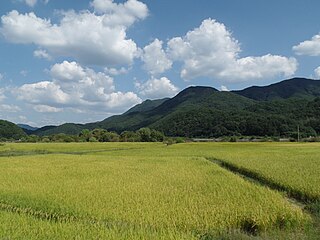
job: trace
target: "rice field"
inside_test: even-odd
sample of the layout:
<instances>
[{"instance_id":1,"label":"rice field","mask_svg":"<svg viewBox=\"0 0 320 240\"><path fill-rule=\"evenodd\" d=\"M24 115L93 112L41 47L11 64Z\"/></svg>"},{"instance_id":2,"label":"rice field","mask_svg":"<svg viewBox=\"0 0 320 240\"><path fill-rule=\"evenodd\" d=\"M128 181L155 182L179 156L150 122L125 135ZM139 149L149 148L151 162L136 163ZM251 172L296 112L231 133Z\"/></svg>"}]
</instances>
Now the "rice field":
<instances>
[{"instance_id":1,"label":"rice field","mask_svg":"<svg viewBox=\"0 0 320 240\"><path fill-rule=\"evenodd\" d=\"M265 143L263 144L259 144L244 146L240 144L232 151L213 154L212 156L248 175L255 177L287 191L289 194L302 201L309 202L320 201L320 145L316 143L312 144L301 143L283 144Z\"/></svg>"},{"instance_id":2,"label":"rice field","mask_svg":"<svg viewBox=\"0 0 320 240\"><path fill-rule=\"evenodd\" d=\"M297 145L290 144L192 143L167 146L160 143L81 143L51 144L5 144L0 146L0 239L220 239L249 239L277 233L277 236L287 236L292 233L292 239L308 239L305 231L311 227L314 218L310 214L286 199L282 193L252 182L208 160L219 159L273 178L285 185L291 184L295 188L293 176L306 177L303 190L307 195L309 190L317 192L319 188L314 179L319 179L319 164L316 164L319 144ZM281 171L287 172L287 181L280 179ZM304 163L297 164L303 157L307 158ZM268 172L267 167L269 163L272 170ZM303 171L298 170L305 164Z\"/></svg>"}]
</instances>

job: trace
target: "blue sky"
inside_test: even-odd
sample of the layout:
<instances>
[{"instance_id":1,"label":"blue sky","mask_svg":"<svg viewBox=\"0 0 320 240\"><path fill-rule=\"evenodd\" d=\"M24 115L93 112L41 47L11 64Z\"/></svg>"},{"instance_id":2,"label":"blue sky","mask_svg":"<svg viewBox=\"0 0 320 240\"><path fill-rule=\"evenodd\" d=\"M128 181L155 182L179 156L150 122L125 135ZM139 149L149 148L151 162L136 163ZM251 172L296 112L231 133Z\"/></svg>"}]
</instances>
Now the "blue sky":
<instances>
[{"instance_id":1,"label":"blue sky","mask_svg":"<svg viewBox=\"0 0 320 240\"><path fill-rule=\"evenodd\" d=\"M319 0L300 1L296 0L269 1L243 0L196 0L162 1L150 0L79 0L75 1L57 0L5 0L0 2L0 118L19 123L25 123L36 126L74 122L82 123L101 120L111 115L122 113L132 106L146 99L154 99L173 96L181 90L191 85L202 85L211 86L221 90L241 89L253 85L265 85L296 76L320 79L320 24L318 18Z\"/></svg>"}]
</instances>

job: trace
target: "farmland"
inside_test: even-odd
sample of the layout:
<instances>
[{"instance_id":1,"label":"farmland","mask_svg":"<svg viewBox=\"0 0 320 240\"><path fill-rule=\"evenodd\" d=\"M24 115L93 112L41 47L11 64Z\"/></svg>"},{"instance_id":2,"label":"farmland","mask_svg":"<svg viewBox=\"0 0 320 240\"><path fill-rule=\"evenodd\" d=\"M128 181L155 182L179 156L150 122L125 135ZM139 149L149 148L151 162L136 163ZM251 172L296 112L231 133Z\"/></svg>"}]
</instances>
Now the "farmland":
<instances>
[{"instance_id":1,"label":"farmland","mask_svg":"<svg viewBox=\"0 0 320 240\"><path fill-rule=\"evenodd\" d=\"M319 179L320 167L318 154L319 144L257 143L190 143L167 146L160 143L83 143L51 144L1 144L0 149L0 239L51 239L211 239L216 237L236 239L248 239L276 234L294 239L310 239L316 230L314 226L314 217L310 211L306 211L298 204L294 204L285 197L286 192L300 193L298 200L306 204L316 204L320 194ZM283 193L248 180L212 160L228 164L243 173L251 173L255 178L282 186Z\"/></svg>"}]
</instances>

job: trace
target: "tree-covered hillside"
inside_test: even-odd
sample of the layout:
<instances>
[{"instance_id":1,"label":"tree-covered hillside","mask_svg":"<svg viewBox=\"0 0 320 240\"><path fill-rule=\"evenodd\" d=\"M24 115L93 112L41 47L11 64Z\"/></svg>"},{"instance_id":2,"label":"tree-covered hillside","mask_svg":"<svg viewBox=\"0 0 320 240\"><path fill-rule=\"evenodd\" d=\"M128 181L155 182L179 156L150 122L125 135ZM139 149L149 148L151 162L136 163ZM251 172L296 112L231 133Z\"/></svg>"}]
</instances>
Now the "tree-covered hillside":
<instances>
[{"instance_id":1,"label":"tree-covered hillside","mask_svg":"<svg viewBox=\"0 0 320 240\"><path fill-rule=\"evenodd\" d=\"M254 86L238 91L234 91L234 93L256 100L261 101L266 101L293 98L293 97L297 98L312 99L315 97L320 97L320 81L302 78L292 78L294 79L285 80L281 82L269 85L270 86L261 86L263 87Z\"/></svg>"},{"instance_id":2,"label":"tree-covered hillside","mask_svg":"<svg viewBox=\"0 0 320 240\"><path fill-rule=\"evenodd\" d=\"M34 134L45 135L61 133L72 134L78 134L82 130L99 128L120 133L127 130L134 131L144 127L149 127L161 131L168 136L199 137L214 137L238 135L255 136L273 136L296 137L298 126L303 137L320 135L320 132L320 81L305 79L295 78L265 87L253 87L240 91L222 92L210 87L189 87L170 99L148 100L134 107L123 114L110 117L100 122L85 124L67 124L47 129L38 129Z\"/></svg>"},{"instance_id":3,"label":"tree-covered hillside","mask_svg":"<svg viewBox=\"0 0 320 240\"><path fill-rule=\"evenodd\" d=\"M8 139L17 140L21 138L27 134L19 127L15 124L8 121L2 120L0 120L0 140L3 139Z\"/></svg>"}]
</instances>

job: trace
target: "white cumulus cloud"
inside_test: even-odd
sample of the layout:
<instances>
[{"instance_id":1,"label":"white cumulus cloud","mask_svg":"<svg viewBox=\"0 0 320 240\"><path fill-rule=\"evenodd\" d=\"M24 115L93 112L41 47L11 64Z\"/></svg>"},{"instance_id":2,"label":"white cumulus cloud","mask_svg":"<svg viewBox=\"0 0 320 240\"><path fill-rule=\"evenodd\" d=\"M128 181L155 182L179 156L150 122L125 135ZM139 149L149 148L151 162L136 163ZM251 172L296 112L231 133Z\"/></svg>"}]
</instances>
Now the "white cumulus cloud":
<instances>
[{"instance_id":1,"label":"white cumulus cloud","mask_svg":"<svg viewBox=\"0 0 320 240\"><path fill-rule=\"evenodd\" d=\"M106 25L118 25L129 26L133 24L137 19L142 19L146 18L148 14L148 10L147 6L143 3L139 1L135 0L128 0L127 2L118 4L111 0L95 0L91 2L91 5L98 14L106 14L104 20Z\"/></svg>"},{"instance_id":2,"label":"white cumulus cloud","mask_svg":"<svg viewBox=\"0 0 320 240\"><path fill-rule=\"evenodd\" d=\"M31 84L25 84L13 91L17 94L18 99L26 101L30 103L38 104L57 105L62 105L66 104L71 101L69 95L62 91L60 86L59 85L49 81L41 81L43 82L39 82Z\"/></svg>"},{"instance_id":3,"label":"white cumulus cloud","mask_svg":"<svg viewBox=\"0 0 320 240\"><path fill-rule=\"evenodd\" d=\"M173 84L168 78L164 77L163 77L159 79L153 78L149 80L144 83L136 83L136 87L138 90L140 95L141 95L145 97L153 99L157 99L167 97L171 97L178 93L179 89L175 86Z\"/></svg>"},{"instance_id":4,"label":"white cumulus cloud","mask_svg":"<svg viewBox=\"0 0 320 240\"><path fill-rule=\"evenodd\" d=\"M137 21L146 18L149 10L144 3L134 0L129 0L122 4L113 3L113 1L101 0L92 2L97 12L83 11L79 12L71 11L61 13L61 20L57 23L52 23L50 19L39 18L34 12L22 14L15 10L1 17L1 21L2 25L0 31L7 41L14 43L27 44L34 44L43 50L47 50L48 54L55 56L71 57L82 63L96 65L111 66L119 64L131 64L135 57L139 57L139 50L136 44L132 39L128 39L126 32L129 27ZM110 9L99 7L98 3L110 3ZM42 53L37 53L43 57Z\"/></svg>"},{"instance_id":5,"label":"white cumulus cloud","mask_svg":"<svg viewBox=\"0 0 320 240\"><path fill-rule=\"evenodd\" d=\"M122 92L116 91L112 78L104 73L95 71L89 68L84 68L76 62L71 62L65 61L61 63L53 65L50 71L52 77L52 81L44 81L31 84L25 84L13 91L17 95L18 99L33 104L36 111L41 112L57 112L64 108L68 108L84 110L109 111L121 112L134 105L141 102L141 99L135 94L131 92Z\"/></svg>"},{"instance_id":6,"label":"white cumulus cloud","mask_svg":"<svg viewBox=\"0 0 320 240\"><path fill-rule=\"evenodd\" d=\"M220 91L229 91L229 90L226 86L222 85L220 89L222 90Z\"/></svg>"},{"instance_id":7,"label":"white cumulus cloud","mask_svg":"<svg viewBox=\"0 0 320 240\"><path fill-rule=\"evenodd\" d=\"M183 62L181 73L181 77L188 80L199 77L207 77L215 79L222 79L231 82L236 82L260 79L263 78L271 78L277 76L290 76L295 73L298 64L295 58L289 58L270 54L257 57L251 56L243 58L239 56L241 50L239 42L234 38L229 30L223 24L211 19L207 19L202 22L200 27L188 32L185 36L174 38L168 41L168 47L167 51L171 59Z\"/></svg>"},{"instance_id":8,"label":"white cumulus cloud","mask_svg":"<svg viewBox=\"0 0 320 240\"><path fill-rule=\"evenodd\" d=\"M314 70L315 76L317 79L320 79L320 66L318 67Z\"/></svg>"},{"instance_id":9,"label":"white cumulus cloud","mask_svg":"<svg viewBox=\"0 0 320 240\"><path fill-rule=\"evenodd\" d=\"M144 63L144 67L150 74L155 75L159 74L164 72L172 67L172 62L167 56L165 52L162 47L163 42L157 39L156 38L153 42L148 45L144 47L142 57L142 59Z\"/></svg>"},{"instance_id":10,"label":"white cumulus cloud","mask_svg":"<svg viewBox=\"0 0 320 240\"><path fill-rule=\"evenodd\" d=\"M311 40L307 40L303 42L302 42L297 45L293 47L293 51L298 55L318 56L320 56L320 34L313 36Z\"/></svg>"},{"instance_id":11,"label":"white cumulus cloud","mask_svg":"<svg viewBox=\"0 0 320 240\"><path fill-rule=\"evenodd\" d=\"M52 60L52 58L49 53L45 50L41 49L36 49L38 50L35 50L33 54L35 58L36 57L42 59Z\"/></svg>"}]
</instances>

